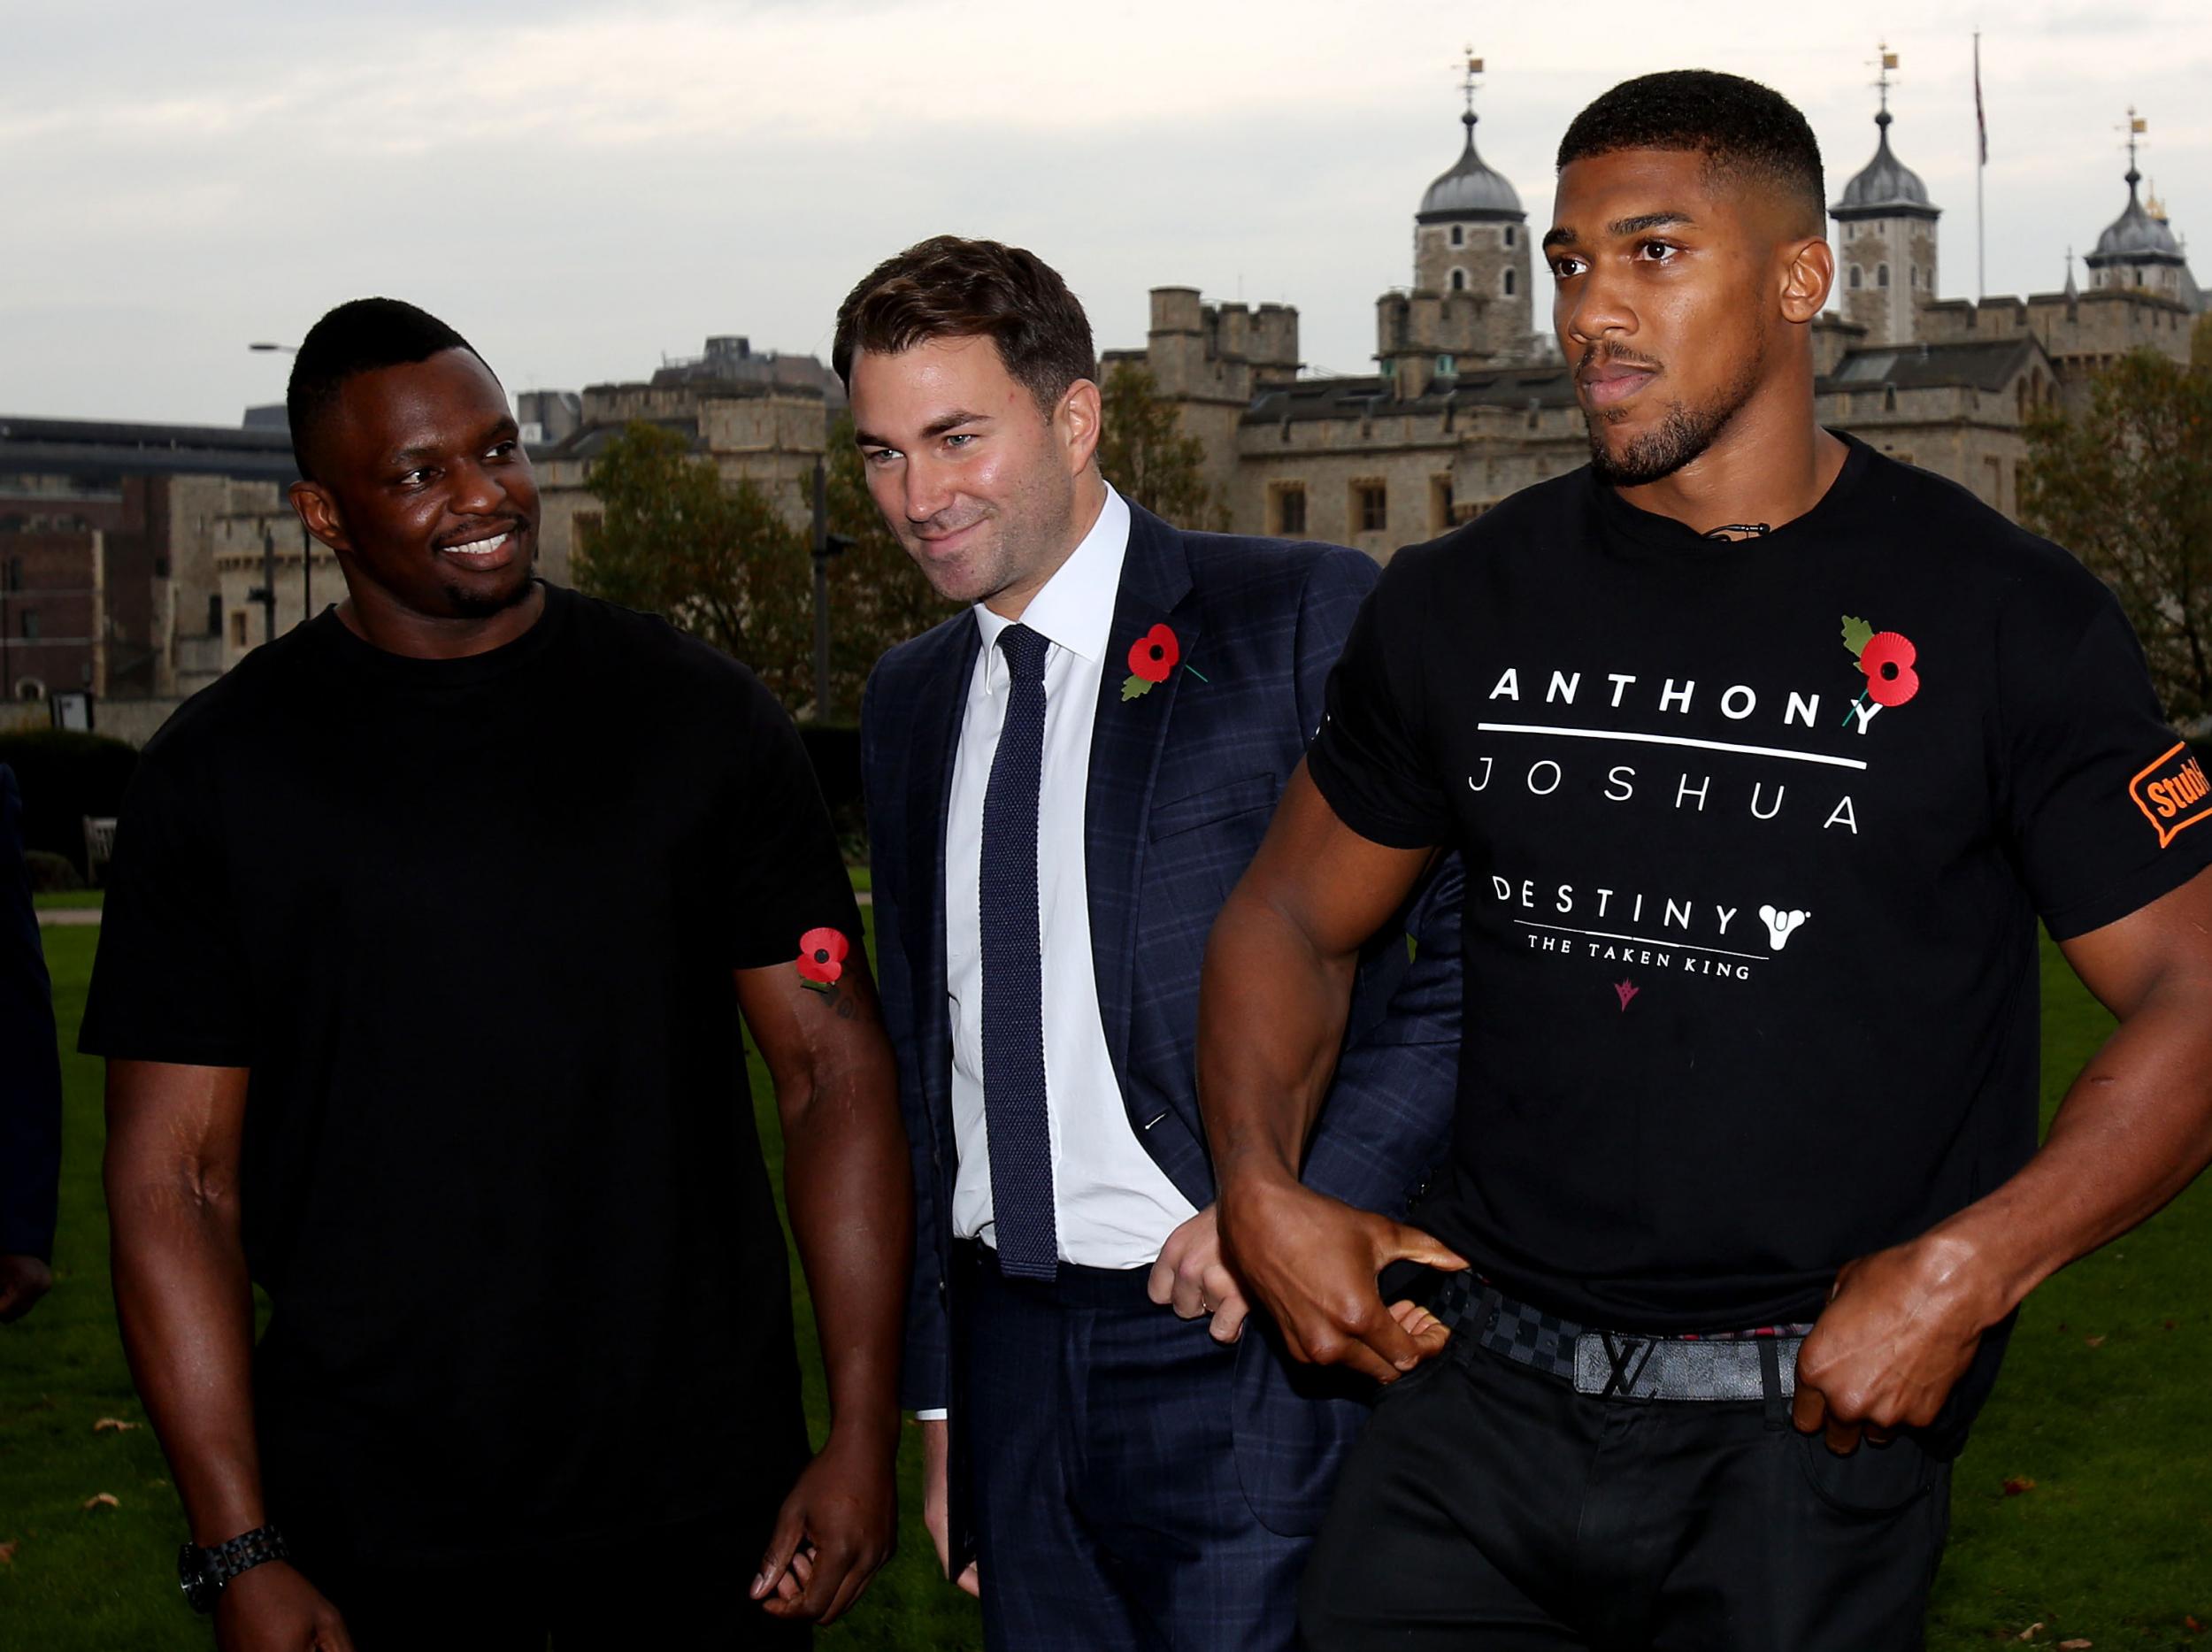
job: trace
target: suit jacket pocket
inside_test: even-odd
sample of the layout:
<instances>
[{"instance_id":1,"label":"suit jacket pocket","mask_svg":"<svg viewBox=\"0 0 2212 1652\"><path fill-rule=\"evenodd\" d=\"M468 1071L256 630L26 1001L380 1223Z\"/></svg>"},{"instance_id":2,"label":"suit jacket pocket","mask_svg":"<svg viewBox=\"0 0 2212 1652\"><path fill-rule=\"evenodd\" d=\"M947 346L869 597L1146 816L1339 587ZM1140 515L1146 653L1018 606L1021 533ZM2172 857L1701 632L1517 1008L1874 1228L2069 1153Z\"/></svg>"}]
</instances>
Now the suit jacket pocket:
<instances>
[{"instance_id":1,"label":"suit jacket pocket","mask_svg":"<svg viewBox=\"0 0 2212 1652\"><path fill-rule=\"evenodd\" d=\"M1271 774L1253 774L1190 794L1164 803L1156 803L1150 813L1149 837L1154 842L1248 813L1271 811L1280 791L1279 782Z\"/></svg>"}]
</instances>

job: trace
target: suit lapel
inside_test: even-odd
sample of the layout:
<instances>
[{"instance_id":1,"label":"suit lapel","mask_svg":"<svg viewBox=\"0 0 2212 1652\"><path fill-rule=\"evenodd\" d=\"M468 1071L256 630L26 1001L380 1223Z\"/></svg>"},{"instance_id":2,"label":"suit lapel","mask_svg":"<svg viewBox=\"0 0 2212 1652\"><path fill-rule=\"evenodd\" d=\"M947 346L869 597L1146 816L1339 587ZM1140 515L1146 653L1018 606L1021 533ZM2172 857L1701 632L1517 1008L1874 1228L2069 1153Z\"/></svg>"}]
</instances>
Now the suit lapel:
<instances>
[{"instance_id":1,"label":"suit lapel","mask_svg":"<svg viewBox=\"0 0 2212 1652\"><path fill-rule=\"evenodd\" d=\"M908 887L913 893L909 904L921 906L930 914L927 925L910 925L905 939L915 989L915 1012L922 1077L932 1114L942 1132L945 1164L953 1163L949 1099L951 1047L947 994L945 873L947 806L971 678L979 646L979 632L972 614L946 629L938 656L926 666L918 682L910 761L910 808L908 818Z\"/></svg>"},{"instance_id":2,"label":"suit lapel","mask_svg":"<svg viewBox=\"0 0 2212 1652\"><path fill-rule=\"evenodd\" d=\"M1086 876L1095 976L1101 1015L1114 1070L1126 1095L1139 889L1158 759L1201 634L1195 614L1175 611L1193 584L1179 531L1133 503L1129 542L1125 552L1094 727L1086 808ZM1167 679L1133 700L1122 698L1131 647L1164 622L1175 632L1179 658Z\"/></svg>"}]
</instances>

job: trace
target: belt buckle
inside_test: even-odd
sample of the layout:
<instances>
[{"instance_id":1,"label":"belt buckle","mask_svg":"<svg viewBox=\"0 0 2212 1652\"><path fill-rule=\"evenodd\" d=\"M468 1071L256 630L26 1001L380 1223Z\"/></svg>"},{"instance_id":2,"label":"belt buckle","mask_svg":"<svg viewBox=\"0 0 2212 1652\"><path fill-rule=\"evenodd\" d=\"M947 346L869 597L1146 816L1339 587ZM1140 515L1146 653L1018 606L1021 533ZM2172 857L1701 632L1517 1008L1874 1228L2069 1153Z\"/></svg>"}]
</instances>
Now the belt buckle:
<instances>
[{"instance_id":1,"label":"belt buckle","mask_svg":"<svg viewBox=\"0 0 2212 1652\"><path fill-rule=\"evenodd\" d=\"M1575 1341L1573 1385L1577 1392L1596 1397L1633 1399L1651 1397L1652 1387L1647 1383L1640 1393L1639 1388L1662 1339L1594 1329L1581 1333Z\"/></svg>"}]
</instances>

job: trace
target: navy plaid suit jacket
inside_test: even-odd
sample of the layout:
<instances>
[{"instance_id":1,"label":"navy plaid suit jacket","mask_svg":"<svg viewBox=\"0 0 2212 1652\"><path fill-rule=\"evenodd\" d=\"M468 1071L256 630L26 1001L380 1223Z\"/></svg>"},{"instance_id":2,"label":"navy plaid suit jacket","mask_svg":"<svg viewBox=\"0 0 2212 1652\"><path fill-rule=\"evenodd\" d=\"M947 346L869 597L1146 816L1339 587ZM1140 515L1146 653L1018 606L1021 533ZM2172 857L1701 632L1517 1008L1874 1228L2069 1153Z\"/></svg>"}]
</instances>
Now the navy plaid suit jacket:
<instances>
[{"instance_id":1,"label":"navy plaid suit jacket","mask_svg":"<svg viewBox=\"0 0 2212 1652\"><path fill-rule=\"evenodd\" d=\"M1280 792L1322 719L1326 677L1379 572L1369 557L1341 547L1183 532L1134 506L1093 738L1086 811L1086 872L1099 1007L1108 1045L1137 1138L1194 1207L1215 1195L1194 1087L1200 964L1214 917L1257 849ZM964 612L887 654L870 678L862 718L878 970L913 1156L918 1228L902 1401L913 1410L953 1405L955 1548L963 1549L959 1403L950 1389L950 1320L957 1311L949 1211L956 1161L950 1111L951 1041L946 1006L943 892L945 814L956 748L979 640L973 617ZM1410 918L1420 944L1411 964L1401 934L1379 936L1362 965L1345 1051L1307 1158L1307 1182L1357 1206L1402 1214L1443 1155L1453 1114L1461 1013L1458 865L1447 862ZM1317 1528L1339 1460L1364 1419L1366 1394L1338 1374L1292 1367L1271 1332L1256 1322L1240 1343L1236 1383L1238 1475L1256 1515L1271 1528L1294 1534ZM1176 632L1183 666L1148 694L1125 702L1118 690L1123 653L1162 621Z\"/></svg>"}]
</instances>

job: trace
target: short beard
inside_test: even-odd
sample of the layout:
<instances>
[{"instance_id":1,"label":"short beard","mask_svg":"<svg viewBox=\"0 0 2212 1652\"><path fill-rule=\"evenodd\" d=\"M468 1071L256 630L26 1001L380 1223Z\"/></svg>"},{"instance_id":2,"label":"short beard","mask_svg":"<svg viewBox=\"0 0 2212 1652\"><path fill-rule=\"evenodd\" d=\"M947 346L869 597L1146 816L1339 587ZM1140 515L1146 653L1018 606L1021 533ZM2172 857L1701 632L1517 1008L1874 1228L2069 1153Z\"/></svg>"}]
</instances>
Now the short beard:
<instances>
[{"instance_id":1,"label":"short beard","mask_svg":"<svg viewBox=\"0 0 2212 1652\"><path fill-rule=\"evenodd\" d=\"M1761 381L1765 352L1764 340L1738 378L1708 405L1694 411L1678 403L1671 403L1658 429L1634 438L1617 457L1609 452L1602 440L1603 415L1586 416L1593 473L1599 482L1615 488L1632 488L1655 482L1678 471L1708 450L1752 396Z\"/></svg>"},{"instance_id":2,"label":"short beard","mask_svg":"<svg viewBox=\"0 0 2212 1652\"><path fill-rule=\"evenodd\" d=\"M487 596L472 593L459 587L449 585L442 588L455 616L461 619L481 619L491 618L523 603L529 597L536 582L534 575L526 575L508 593Z\"/></svg>"}]
</instances>

